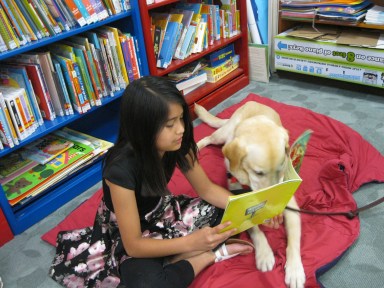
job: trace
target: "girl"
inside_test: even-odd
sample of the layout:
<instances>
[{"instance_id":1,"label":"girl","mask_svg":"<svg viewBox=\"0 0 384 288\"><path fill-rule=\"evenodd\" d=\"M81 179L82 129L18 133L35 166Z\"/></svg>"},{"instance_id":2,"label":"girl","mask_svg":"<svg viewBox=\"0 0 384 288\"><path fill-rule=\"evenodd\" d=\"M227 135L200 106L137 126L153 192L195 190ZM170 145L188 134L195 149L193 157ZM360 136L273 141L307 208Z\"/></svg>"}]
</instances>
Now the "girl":
<instances>
[{"instance_id":1,"label":"girl","mask_svg":"<svg viewBox=\"0 0 384 288\"><path fill-rule=\"evenodd\" d=\"M103 176L103 198L98 209L94 227L73 231L61 232L58 236L57 254L51 268L51 277L66 287L116 287L120 284L129 287L187 287L198 273L209 265L238 255L252 252L253 248L249 245L236 241L224 243L235 231L219 232L231 223L219 224L222 210L226 205L230 192L210 181L197 160L197 148L193 136L193 128L187 103L172 83L161 77L148 76L134 81L128 85L121 100L120 127L117 143L108 153L104 161ZM166 186L177 166L182 171L200 197L192 198L183 195L177 196L171 195Z\"/></svg>"}]
</instances>

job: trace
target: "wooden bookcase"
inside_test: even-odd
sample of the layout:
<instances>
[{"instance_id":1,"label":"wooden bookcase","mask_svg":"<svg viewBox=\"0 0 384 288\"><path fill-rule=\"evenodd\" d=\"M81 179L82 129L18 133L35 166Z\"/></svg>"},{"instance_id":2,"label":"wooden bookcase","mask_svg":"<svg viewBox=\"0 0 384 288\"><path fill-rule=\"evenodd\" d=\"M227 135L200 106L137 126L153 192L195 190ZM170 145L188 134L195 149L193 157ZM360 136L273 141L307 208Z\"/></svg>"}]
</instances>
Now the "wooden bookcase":
<instances>
[{"instance_id":1,"label":"wooden bookcase","mask_svg":"<svg viewBox=\"0 0 384 288\"><path fill-rule=\"evenodd\" d=\"M98 182L101 181L101 161L100 160L84 168L46 191L24 206L15 208L10 205L1 186L0 187L0 207L3 211L12 231L15 235L19 234ZM124 91L121 91L113 97L107 97L103 99L102 106L92 107L92 109L84 114L76 114L69 116L58 117L52 121L45 121L43 125L38 128L38 130L18 145L10 149L6 148L0 151L0 158L22 147L31 142L65 126L67 126L103 139L114 142L117 138L118 126L118 119L119 99ZM131 10L110 17L102 21L64 32L53 37L48 37L28 44L17 49L0 53L0 63L10 57L18 55L25 52L29 52L47 45L101 26L107 25L116 27L137 37L139 48L139 55L142 65L142 75L148 75L149 74L139 10L138 3L139 0L131 0Z\"/></svg>"},{"instance_id":2,"label":"wooden bookcase","mask_svg":"<svg viewBox=\"0 0 384 288\"><path fill-rule=\"evenodd\" d=\"M242 88L249 84L248 53L248 42L246 0L237 0L237 8L240 12L241 29L241 33L233 37L219 40L214 42L212 46L200 53L194 54L183 60L173 60L171 64L165 69L156 67L156 62L154 48L150 30L151 24L150 14L155 11L169 11L180 0L159 0L153 4L147 5L145 0L139 2L141 18L147 55L148 64L150 75L163 76L179 68L229 44L234 43L236 54L240 54L240 63L239 68L234 71L224 78L215 83L207 83L199 88L190 93L185 96L186 100L190 107L190 111L193 118L197 117L193 111L193 103L197 103L208 109L212 108Z\"/></svg>"}]
</instances>

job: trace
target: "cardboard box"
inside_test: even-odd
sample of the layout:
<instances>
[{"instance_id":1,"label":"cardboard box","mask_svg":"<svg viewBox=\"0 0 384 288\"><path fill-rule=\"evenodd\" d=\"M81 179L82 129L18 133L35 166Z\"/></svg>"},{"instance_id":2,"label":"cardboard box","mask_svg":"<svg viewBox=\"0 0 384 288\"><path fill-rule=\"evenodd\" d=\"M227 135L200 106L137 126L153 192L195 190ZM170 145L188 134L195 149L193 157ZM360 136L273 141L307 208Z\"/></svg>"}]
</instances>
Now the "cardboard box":
<instances>
[{"instance_id":1,"label":"cardboard box","mask_svg":"<svg viewBox=\"0 0 384 288\"><path fill-rule=\"evenodd\" d=\"M6 243L14 238L14 236L3 213L2 209L0 208L0 247L4 245Z\"/></svg>"},{"instance_id":2,"label":"cardboard box","mask_svg":"<svg viewBox=\"0 0 384 288\"><path fill-rule=\"evenodd\" d=\"M328 26L323 35L316 33L308 33L308 27L302 29L298 28L293 28L275 36L275 53L288 56L296 57L298 56L307 58L309 60L322 62L324 60L330 61L341 64L353 65L356 67L367 69L381 69L384 65L384 33L366 31L348 28L344 30L336 29L332 32ZM322 32L322 27L318 29Z\"/></svg>"},{"instance_id":3,"label":"cardboard box","mask_svg":"<svg viewBox=\"0 0 384 288\"><path fill-rule=\"evenodd\" d=\"M355 65L342 64L330 61L322 60L314 60L304 57L292 56L288 56L284 54L276 53L275 56L275 65L276 69L310 75L332 79L342 80L348 82L356 83L380 88L384 88L384 67L374 69L354 66Z\"/></svg>"}]
</instances>

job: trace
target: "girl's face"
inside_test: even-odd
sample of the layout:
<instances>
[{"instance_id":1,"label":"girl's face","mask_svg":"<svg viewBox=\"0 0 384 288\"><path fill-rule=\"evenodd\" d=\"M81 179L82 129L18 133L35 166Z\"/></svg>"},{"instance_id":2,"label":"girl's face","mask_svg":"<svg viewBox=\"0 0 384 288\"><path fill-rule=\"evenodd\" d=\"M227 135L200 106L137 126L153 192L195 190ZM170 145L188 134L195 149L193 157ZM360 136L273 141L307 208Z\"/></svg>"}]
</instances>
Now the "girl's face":
<instances>
[{"instance_id":1,"label":"girl's face","mask_svg":"<svg viewBox=\"0 0 384 288\"><path fill-rule=\"evenodd\" d=\"M156 145L158 150L161 155L168 151L175 151L180 149L182 141L183 134L185 130L185 127L183 119L183 114L184 112L181 105L172 102L169 106L169 111L168 120L160 131L158 135Z\"/></svg>"}]
</instances>

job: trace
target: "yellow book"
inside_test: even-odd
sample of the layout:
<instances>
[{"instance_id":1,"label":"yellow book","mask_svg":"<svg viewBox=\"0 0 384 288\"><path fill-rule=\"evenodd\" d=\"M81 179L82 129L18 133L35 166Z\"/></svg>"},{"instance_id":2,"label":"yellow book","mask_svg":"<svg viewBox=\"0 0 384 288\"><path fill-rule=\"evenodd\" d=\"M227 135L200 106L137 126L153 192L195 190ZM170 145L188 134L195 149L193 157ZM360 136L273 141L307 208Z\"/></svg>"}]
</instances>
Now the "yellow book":
<instances>
[{"instance_id":1,"label":"yellow book","mask_svg":"<svg viewBox=\"0 0 384 288\"><path fill-rule=\"evenodd\" d=\"M266 223L270 219L277 215L282 213L293 195L301 184L302 180L298 174L302 163L308 142L312 132L311 130L307 130L301 134L291 147L290 154L290 158L283 182L271 186L266 188L237 195L230 196L222 219L221 224L231 220L231 225L221 231L224 232L233 228L237 228L236 234L242 232L256 225Z\"/></svg>"},{"instance_id":2,"label":"yellow book","mask_svg":"<svg viewBox=\"0 0 384 288\"><path fill-rule=\"evenodd\" d=\"M122 49L120 44L119 35L119 31L117 28L108 26L105 26L105 29L106 28L112 32L115 39L116 47L117 54L119 61L118 61L120 65L123 78L126 84L127 83L128 85L129 81L127 71L124 64L125 63L123 54Z\"/></svg>"}]
</instances>

